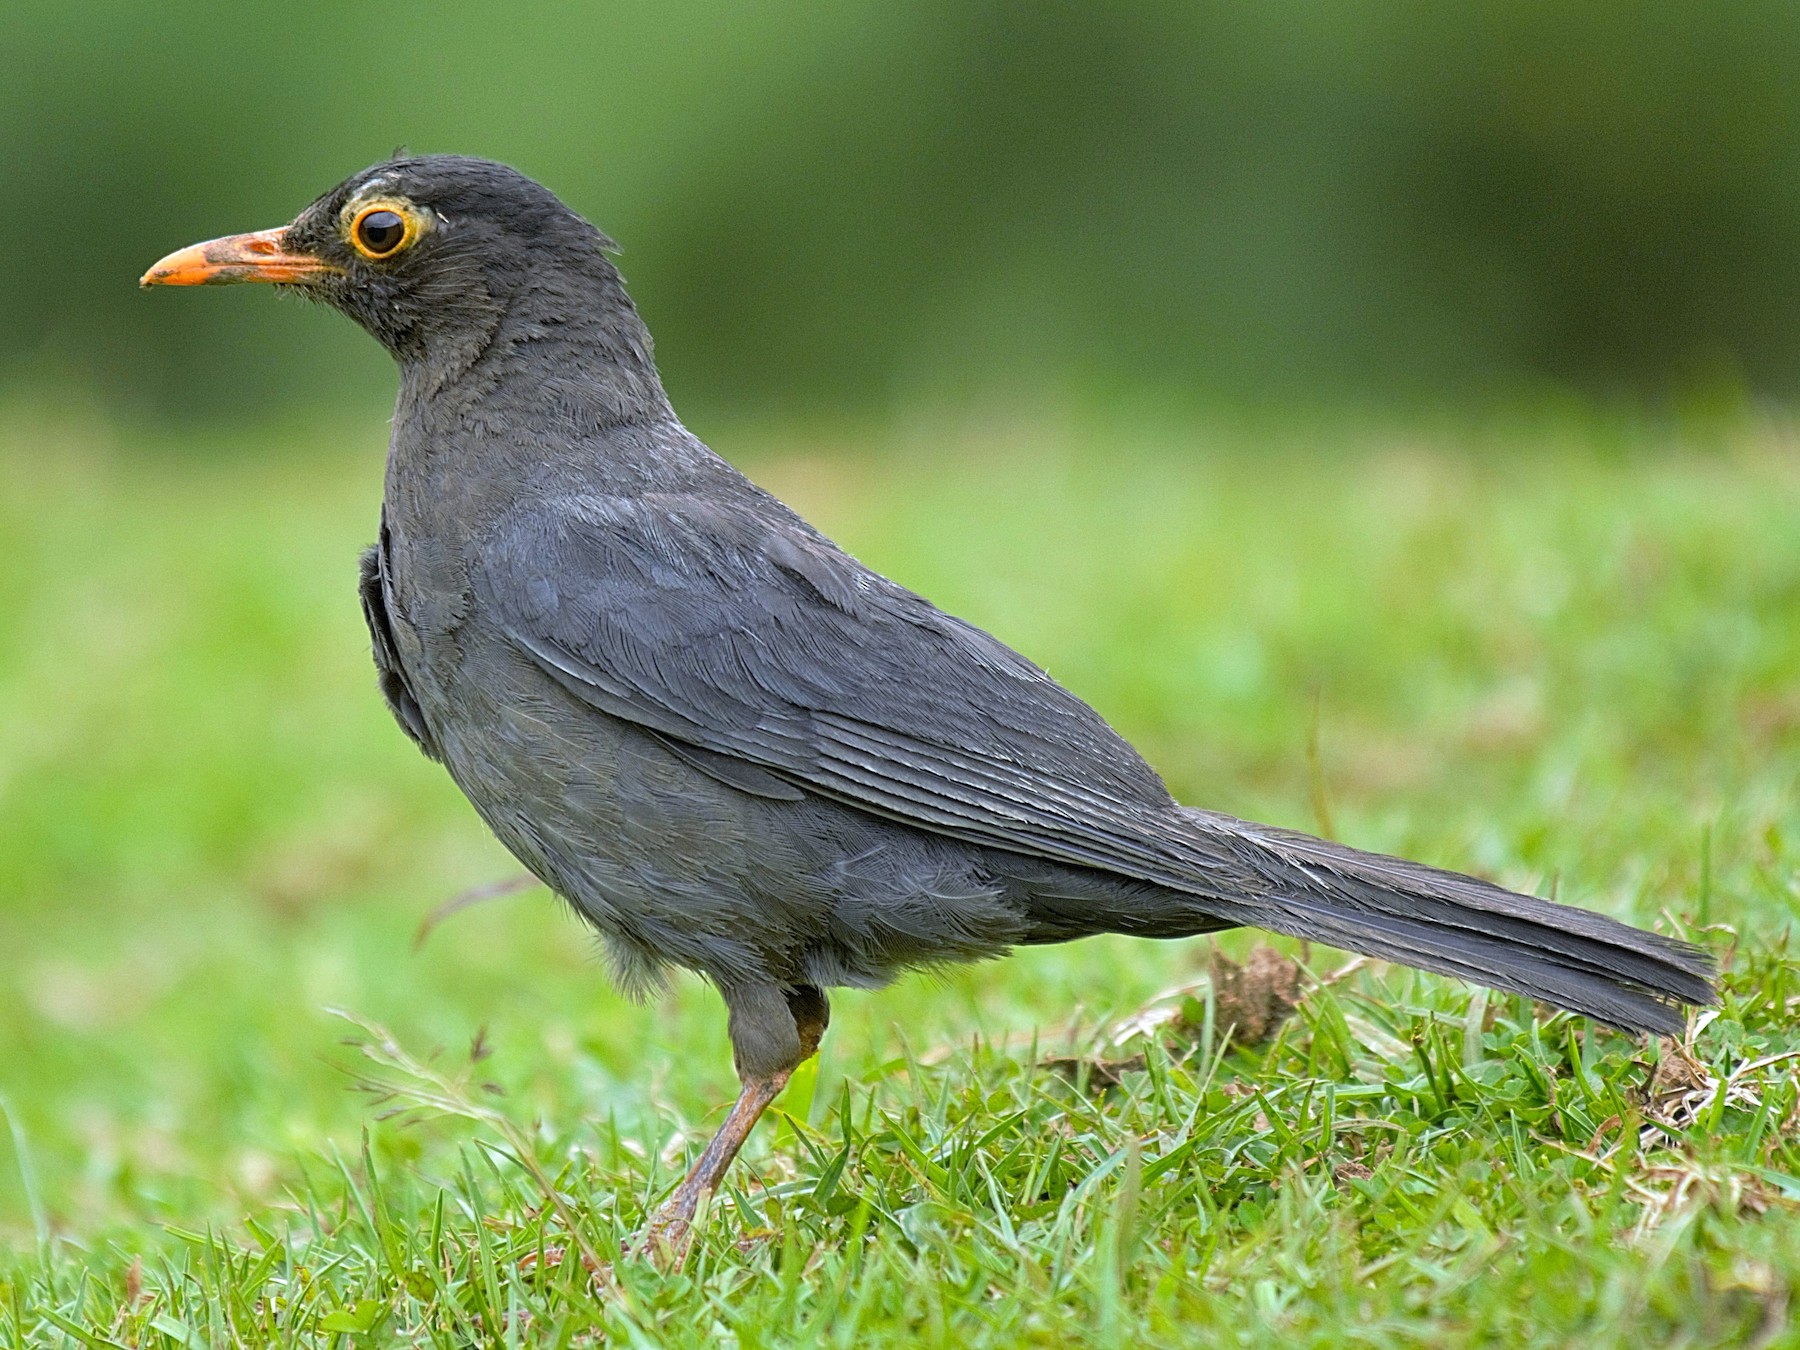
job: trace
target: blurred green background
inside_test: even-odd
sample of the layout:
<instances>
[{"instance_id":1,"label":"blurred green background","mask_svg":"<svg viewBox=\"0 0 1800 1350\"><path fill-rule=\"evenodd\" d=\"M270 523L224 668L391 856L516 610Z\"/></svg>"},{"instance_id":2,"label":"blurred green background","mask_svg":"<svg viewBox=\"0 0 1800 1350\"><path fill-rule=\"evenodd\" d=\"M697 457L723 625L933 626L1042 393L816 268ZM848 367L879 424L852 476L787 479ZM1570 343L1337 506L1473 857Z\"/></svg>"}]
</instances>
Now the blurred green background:
<instances>
[{"instance_id":1,"label":"blurred green background","mask_svg":"<svg viewBox=\"0 0 1800 1350\"><path fill-rule=\"evenodd\" d=\"M266 295L138 296L129 283L157 255L202 237L281 222L340 177L405 145L502 157L546 181L625 244L624 266L655 332L678 407L757 412L888 411L927 399L1090 395L1458 398L1548 384L1602 396L1707 401L1795 391L1800 360L1800 10L1782 0L1710 6L1344 0L1318 5L957 0L475 4L318 0L303 6L12 0L0 45L1 371L16 384L71 383L140 413L255 416L274 406L382 397L387 374L345 325L272 307Z\"/></svg>"}]
</instances>

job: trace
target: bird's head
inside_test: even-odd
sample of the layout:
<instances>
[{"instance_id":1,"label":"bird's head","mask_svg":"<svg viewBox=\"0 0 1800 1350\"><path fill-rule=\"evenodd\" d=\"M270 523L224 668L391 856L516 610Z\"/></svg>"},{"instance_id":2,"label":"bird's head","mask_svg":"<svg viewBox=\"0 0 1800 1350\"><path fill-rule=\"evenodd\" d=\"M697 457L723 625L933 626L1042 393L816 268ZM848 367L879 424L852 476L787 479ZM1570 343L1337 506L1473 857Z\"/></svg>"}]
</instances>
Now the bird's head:
<instances>
[{"instance_id":1,"label":"bird's head","mask_svg":"<svg viewBox=\"0 0 1800 1350\"><path fill-rule=\"evenodd\" d=\"M503 318L527 297L536 323L639 327L606 253L611 241L542 186L506 165L475 158L443 155L395 158L357 173L312 203L287 226L212 240L174 252L153 265L140 280L142 286L268 282L293 288L345 312L403 361L446 355L489 340Z\"/></svg>"}]
</instances>

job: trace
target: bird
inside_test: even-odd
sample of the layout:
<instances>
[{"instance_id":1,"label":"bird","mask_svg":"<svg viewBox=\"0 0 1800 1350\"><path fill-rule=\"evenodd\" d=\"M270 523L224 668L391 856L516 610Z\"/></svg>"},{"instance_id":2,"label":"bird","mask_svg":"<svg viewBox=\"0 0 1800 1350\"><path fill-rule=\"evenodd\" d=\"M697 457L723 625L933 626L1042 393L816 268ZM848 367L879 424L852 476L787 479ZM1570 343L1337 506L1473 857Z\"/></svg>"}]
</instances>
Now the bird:
<instances>
[{"instance_id":1,"label":"bird","mask_svg":"<svg viewBox=\"0 0 1800 1350\"><path fill-rule=\"evenodd\" d=\"M638 996L658 990L672 967L699 973L723 998L740 1094L716 1133L632 1244L684 1255L700 1208L795 1068L819 1050L833 988L877 989L902 973L1105 933L1169 940L1247 926L1517 993L1635 1033L1677 1034L1687 1008L1715 1000L1713 961L1689 943L1465 875L1178 803L1160 775L1101 715L1003 642L862 564L693 436L673 411L610 239L541 184L500 162L454 155L398 155L350 176L279 228L215 239L168 254L140 278L144 287L269 282L341 310L394 356L399 373L377 540L360 558L359 589L381 695L405 735L447 771L500 842L598 932L617 983Z\"/></svg>"}]
</instances>

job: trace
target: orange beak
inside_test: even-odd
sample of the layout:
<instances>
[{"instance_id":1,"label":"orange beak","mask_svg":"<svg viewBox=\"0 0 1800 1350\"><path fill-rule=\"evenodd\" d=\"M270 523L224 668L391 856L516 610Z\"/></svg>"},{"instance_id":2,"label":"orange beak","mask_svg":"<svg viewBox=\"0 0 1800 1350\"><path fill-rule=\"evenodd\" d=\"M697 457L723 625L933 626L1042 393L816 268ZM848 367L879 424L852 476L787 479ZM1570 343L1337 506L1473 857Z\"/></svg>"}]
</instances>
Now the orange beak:
<instances>
[{"instance_id":1,"label":"orange beak","mask_svg":"<svg viewBox=\"0 0 1800 1350\"><path fill-rule=\"evenodd\" d=\"M169 285L183 286L257 282L302 284L325 275L340 275L343 270L313 255L287 250L285 227L263 231L220 238L181 249L157 261L140 279L140 286Z\"/></svg>"}]
</instances>

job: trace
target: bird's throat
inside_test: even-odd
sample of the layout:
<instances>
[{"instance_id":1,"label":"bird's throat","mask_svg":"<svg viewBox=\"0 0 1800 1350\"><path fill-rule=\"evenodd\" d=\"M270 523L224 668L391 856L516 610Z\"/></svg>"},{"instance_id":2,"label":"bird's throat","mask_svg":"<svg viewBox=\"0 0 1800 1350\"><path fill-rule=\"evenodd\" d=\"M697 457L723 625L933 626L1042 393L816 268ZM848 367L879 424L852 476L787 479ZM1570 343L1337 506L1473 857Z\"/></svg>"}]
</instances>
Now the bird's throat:
<instances>
[{"instance_id":1,"label":"bird's throat","mask_svg":"<svg viewBox=\"0 0 1800 1350\"><path fill-rule=\"evenodd\" d=\"M400 356L401 381L395 423L413 417L470 419L544 432L560 427L581 433L673 417L653 359L649 335L621 288L608 295L585 296L560 289L549 294L530 290L496 312L492 323L461 328L453 339L434 342L420 352Z\"/></svg>"}]
</instances>

